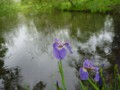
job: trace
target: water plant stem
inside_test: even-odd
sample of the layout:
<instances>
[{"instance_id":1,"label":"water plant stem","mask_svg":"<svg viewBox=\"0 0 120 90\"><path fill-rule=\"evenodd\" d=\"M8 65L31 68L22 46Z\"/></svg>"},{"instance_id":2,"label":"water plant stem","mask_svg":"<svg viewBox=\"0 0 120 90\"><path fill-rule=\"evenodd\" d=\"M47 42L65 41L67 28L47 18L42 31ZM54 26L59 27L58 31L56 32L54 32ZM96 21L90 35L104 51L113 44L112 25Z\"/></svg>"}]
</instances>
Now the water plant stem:
<instances>
[{"instance_id":1,"label":"water plant stem","mask_svg":"<svg viewBox=\"0 0 120 90\"><path fill-rule=\"evenodd\" d=\"M89 83L93 86L95 90L99 90L99 88L92 82L90 78L88 78Z\"/></svg>"},{"instance_id":2,"label":"water plant stem","mask_svg":"<svg viewBox=\"0 0 120 90\"><path fill-rule=\"evenodd\" d=\"M66 87L65 81L63 68L62 66L62 62L61 59L58 63L59 70L61 77L61 82L64 89L62 90L67 90Z\"/></svg>"},{"instance_id":3,"label":"water plant stem","mask_svg":"<svg viewBox=\"0 0 120 90\"><path fill-rule=\"evenodd\" d=\"M84 86L81 80L80 81L80 85L82 89L83 90L88 90L88 88Z\"/></svg>"}]
</instances>

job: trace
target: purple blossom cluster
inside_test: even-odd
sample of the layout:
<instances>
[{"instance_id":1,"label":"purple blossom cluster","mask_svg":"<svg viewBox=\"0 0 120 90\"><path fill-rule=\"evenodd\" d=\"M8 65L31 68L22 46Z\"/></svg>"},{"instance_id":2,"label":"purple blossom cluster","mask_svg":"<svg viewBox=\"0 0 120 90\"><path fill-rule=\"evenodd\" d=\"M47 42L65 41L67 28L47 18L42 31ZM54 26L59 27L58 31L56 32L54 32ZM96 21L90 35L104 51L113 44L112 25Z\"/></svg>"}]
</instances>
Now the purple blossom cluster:
<instances>
[{"instance_id":1,"label":"purple blossom cluster","mask_svg":"<svg viewBox=\"0 0 120 90\"><path fill-rule=\"evenodd\" d=\"M83 80L88 80L89 76L88 70L94 70L96 72L94 80L97 81L99 81L100 77L99 72L99 68L94 66L94 63L91 61L87 59L83 62L83 67L79 69L80 75L80 79Z\"/></svg>"},{"instance_id":2,"label":"purple blossom cluster","mask_svg":"<svg viewBox=\"0 0 120 90\"><path fill-rule=\"evenodd\" d=\"M99 72L99 68L97 67L95 67L94 63L91 61L87 59L83 62L83 67L79 69L80 75L80 79L83 80L88 80L89 76L88 70L94 70L96 72L94 80L97 81L99 81L100 77ZM72 53L72 49L69 42L65 42L61 43L58 39L55 39L55 42L53 44L53 48L54 56L59 60L63 60L65 58L66 54L66 47L70 52L71 53Z\"/></svg>"}]
</instances>

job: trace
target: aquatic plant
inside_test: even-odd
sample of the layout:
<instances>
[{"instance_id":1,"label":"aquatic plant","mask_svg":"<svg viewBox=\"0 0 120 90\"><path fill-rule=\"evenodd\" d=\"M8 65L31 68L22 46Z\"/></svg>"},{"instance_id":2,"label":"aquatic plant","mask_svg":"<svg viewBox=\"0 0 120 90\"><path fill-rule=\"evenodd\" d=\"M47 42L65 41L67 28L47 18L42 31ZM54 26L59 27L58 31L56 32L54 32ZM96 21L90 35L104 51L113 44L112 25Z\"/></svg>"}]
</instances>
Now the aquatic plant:
<instances>
[{"instance_id":1,"label":"aquatic plant","mask_svg":"<svg viewBox=\"0 0 120 90\"><path fill-rule=\"evenodd\" d=\"M114 70L114 78L113 76L112 81L108 82L107 80L107 76L103 74L104 67L104 63L103 65L100 66L102 67L98 67L93 64L95 63L90 60L86 59L85 59L83 63L83 66L79 69L80 77L80 87L81 89L79 90L108 90L106 89L111 90L120 90L120 85L119 87L120 81L120 75L118 71L118 67L119 66L115 65ZM62 87L60 87L58 80L56 83L56 90L67 90L65 81L64 72L62 64L62 60L66 57L67 53L67 49L71 52L69 53L73 53L72 50L71 45L70 47L70 43L66 42L60 42L59 40L55 39L55 42L53 44L53 52L55 57L59 60L58 63L59 72L61 77L61 81ZM92 72L95 72L94 78L92 77L90 73Z\"/></svg>"},{"instance_id":2,"label":"aquatic plant","mask_svg":"<svg viewBox=\"0 0 120 90\"><path fill-rule=\"evenodd\" d=\"M56 39L55 38L55 42L53 44L53 48L54 56L59 60L63 60L65 58L66 54L66 47L70 52L71 54L72 52L72 50L69 42L64 42L62 43Z\"/></svg>"},{"instance_id":3,"label":"aquatic plant","mask_svg":"<svg viewBox=\"0 0 120 90\"><path fill-rule=\"evenodd\" d=\"M63 88L63 90L66 90L66 86L65 81L63 68L62 64L62 60L65 58L66 54L66 47L70 52L71 53L72 53L72 49L70 45L71 44L67 42L61 43L59 40L55 39L55 42L53 44L53 51L54 55L59 61L58 62L58 66L61 77L61 81ZM61 89L58 84L58 80L57 82L57 90L61 90Z\"/></svg>"},{"instance_id":4,"label":"aquatic plant","mask_svg":"<svg viewBox=\"0 0 120 90\"><path fill-rule=\"evenodd\" d=\"M100 76L99 73L99 68L94 66L93 62L87 59L87 61L86 59L83 63L83 67L79 69L81 70L79 70L80 72L80 76L81 80L88 80L89 76L89 74L87 70L95 70L96 72L95 78L94 79L95 81L99 81Z\"/></svg>"},{"instance_id":5,"label":"aquatic plant","mask_svg":"<svg viewBox=\"0 0 120 90\"><path fill-rule=\"evenodd\" d=\"M99 68L95 66L93 62L87 59L83 62L83 67L79 69L80 75L80 79L83 80L88 80L88 82L92 85L95 90L99 90L99 89L96 84L94 84L92 80L89 78L89 74L88 71L90 70L94 70L96 72L94 80L97 82L99 82L101 80L100 77L99 72ZM80 84L83 90L87 90L88 88L84 86L82 82L80 80Z\"/></svg>"},{"instance_id":6,"label":"aquatic plant","mask_svg":"<svg viewBox=\"0 0 120 90\"><path fill-rule=\"evenodd\" d=\"M110 76L109 75L109 79L108 81L108 76L107 76L103 74L104 66L103 64L100 68L99 68L94 65L94 63L89 60L85 60L83 63L83 67L82 68L81 67L79 71L80 73L80 86L82 90L89 90L87 89L94 90L108 90L106 89L111 90L120 90L120 85L119 87L120 81L120 76L118 68L118 65L115 65L114 68L114 75ZM93 70L96 72L94 80L92 79L94 78L90 77L89 73L89 69L90 71ZM90 85L93 87L89 87L89 83ZM85 84L84 82L85 80Z\"/></svg>"}]
</instances>

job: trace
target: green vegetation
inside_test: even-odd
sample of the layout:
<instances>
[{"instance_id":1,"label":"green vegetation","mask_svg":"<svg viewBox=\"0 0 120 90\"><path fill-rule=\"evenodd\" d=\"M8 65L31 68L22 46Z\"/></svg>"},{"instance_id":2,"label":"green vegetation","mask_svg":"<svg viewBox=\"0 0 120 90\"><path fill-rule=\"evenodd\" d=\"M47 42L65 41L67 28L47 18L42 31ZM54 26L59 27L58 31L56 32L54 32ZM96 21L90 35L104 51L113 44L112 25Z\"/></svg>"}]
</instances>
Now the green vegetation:
<instances>
[{"instance_id":1,"label":"green vegetation","mask_svg":"<svg viewBox=\"0 0 120 90\"><path fill-rule=\"evenodd\" d=\"M66 87L64 74L62 63L61 59L59 63L58 61L59 72L61 76L61 82L64 89L62 90L67 90ZM58 84L57 86L58 90L60 90L58 89L60 88Z\"/></svg>"},{"instance_id":2,"label":"green vegetation","mask_svg":"<svg viewBox=\"0 0 120 90\"><path fill-rule=\"evenodd\" d=\"M18 10L19 6L18 3L14 2L11 0L0 0L0 16L3 15L9 14L13 14L17 12L18 12L19 8Z\"/></svg>"},{"instance_id":3,"label":"green vegetation","mask_svg":"<svg viewBox=\"0 0 120 90\"><path fill-rule=\"evenodd\" d=\"M14 13L19 11L26 12L51 12L52 10L67 11L75 11L80 12L84 11L85 13L85 11L93 12L97 12L106 13L107 12L120 13L120 1L118 0L57 0L59 1L53 0L22 0L19 2L15 2L15 0L0 0L0 14L9 13Z\"/></svg>"},{"instance_id":4,"label":"green vegetation","mask_svg":"<svg viewBox=\"0 0 120 90\"><path fill-rule=\"evenodd\" d=\"M33 13L40 12L50 12L52 8L53 4L52 6L52 3L44 2L39 2L35 1L37 2L30 0L32 1L25 2L21 2L21 11L26 13L27 12L35 12Z\"/></svg>"},{"instance_id":5,"label":"green vegetation","mask_svg":"<svg viewBox=\"0 0 120 90\"><path fill-rule=\"evenodd\" d=\"M83 11L98 12L104 12L102 13L106 12L111 11L111 12L114 11L118 13L120 13L119 11L120 9L120 1L118 0L77 0L71 1L73 0L68 0L68 1L61 3L59 3L61 4L57 6L58 9L68 11Z\"/></svg>"},{"instance_id":6,"label":"green vegetation","mask_svg":"<svg viewBox=\"0 0 120 90\"><path fill-rule=\"evenodd\" d=\"M26 0L22 0L21 2L24 7L28 7L25 9L30 10L37 12L48 12L52 10L68 11L82 11L97 12L103 12L101 13L109 12L120 13L120 1L118 0L58 0L60 1L52 0L28 0L30 1Z\"/></svg>"}]
</instances>

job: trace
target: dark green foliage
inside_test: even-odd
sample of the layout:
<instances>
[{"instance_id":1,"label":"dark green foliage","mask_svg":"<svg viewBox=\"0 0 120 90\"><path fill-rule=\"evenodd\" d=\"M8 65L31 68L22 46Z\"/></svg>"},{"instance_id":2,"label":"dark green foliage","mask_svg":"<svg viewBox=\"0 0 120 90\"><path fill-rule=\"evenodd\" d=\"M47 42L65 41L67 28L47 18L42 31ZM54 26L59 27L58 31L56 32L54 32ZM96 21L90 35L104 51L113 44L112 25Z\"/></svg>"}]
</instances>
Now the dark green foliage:
<instances>
[{"instance_id":1,"label":"dark green foliage","mask_svg":"<svg viewBox=\"0 0 120 90\"><path fill-rule=\"evenodd\" d=\"M58 7L58 9L62 10L63 12L63 10L68 11L83 11L98 12L102 12L103 13L108 12L112 12L113 11L118 13L120 10L120 6L119 8L120 4L120 1L118 0L75 0L74 2L72 1L71 3L71 0L68 0L68 2L62 2Z\"/></svg>"},{"instance_id":2,"label":"dark green foliage","mask_svg":"<svg viewBox=\"0 0 120 90\"><path fill-rule=\"evenodd\" d=\"M22 2L18 3L12 0L0 0L0 11L2 14L14 12L18 11L18 9L20 9L24 12L32 12L30 11L39 12L46 12L56 9L54 10L69 11L83 11L98 12L103 12L101 13L109 12L120 13L120 1L118 0L56 0L58 1L54 0L22 0L20 1ZM17 5L20 4L22 5Z\"/></svg>"},{"instance_id":3,"label":"dark green foliage","mask_svg":"<svg viewBox=\"0 0 120 90\"><path fill-rule=\"evenodd\" d=\"M13 14L17 12L18 10L18 4L16 3L12 0L0 0L0 17L1 15L4 16L6 14L12 14L13 12Z\"/></svg>"}]
</instances>

